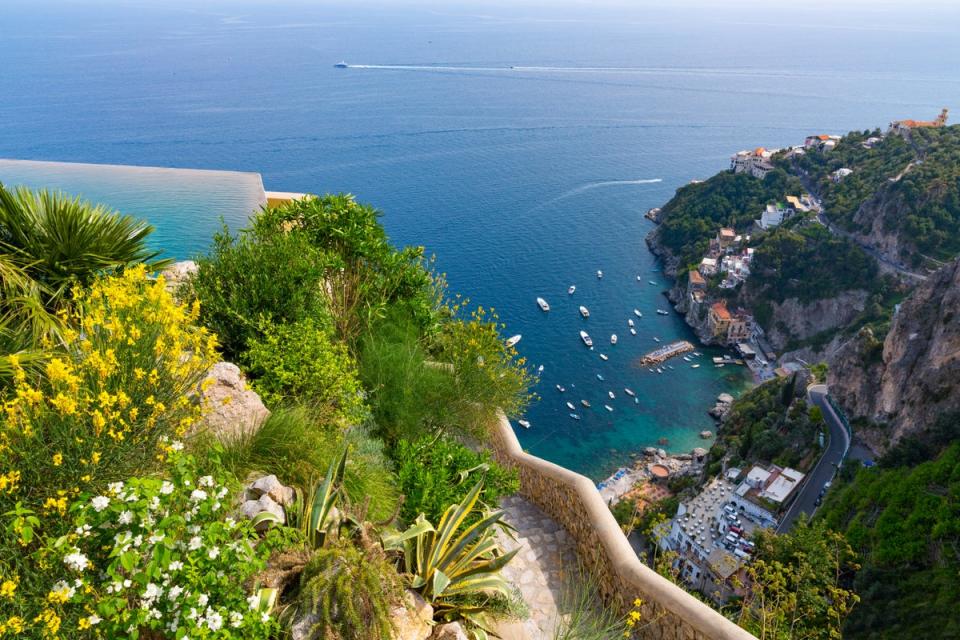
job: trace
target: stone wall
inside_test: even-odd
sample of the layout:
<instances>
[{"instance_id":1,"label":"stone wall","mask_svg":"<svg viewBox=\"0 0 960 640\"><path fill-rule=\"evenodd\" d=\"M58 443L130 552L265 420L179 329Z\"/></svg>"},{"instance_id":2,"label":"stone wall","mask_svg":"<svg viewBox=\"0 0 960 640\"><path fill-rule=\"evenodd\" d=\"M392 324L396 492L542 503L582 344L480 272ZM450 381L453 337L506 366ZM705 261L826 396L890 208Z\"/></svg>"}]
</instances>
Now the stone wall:
<instances>
[{"instance_id":1,"label":"stone wall","mask_svg":"<svg viewBox=\"0 0 960 640\"><path fill-rule=\"evenodd\" d=\"M501 414L492 430L492 443L497 458L504 465L518 470L523 494L564 527L576 542L579 559L593 574L601 588L601 594L608 603L626 613L636 597L643 600L644 637L654 640L757 640L752 635L658 574L641 562L632 549L592 481L577 473L523 452L506 417Z\"/></svg>"}]
</instances>

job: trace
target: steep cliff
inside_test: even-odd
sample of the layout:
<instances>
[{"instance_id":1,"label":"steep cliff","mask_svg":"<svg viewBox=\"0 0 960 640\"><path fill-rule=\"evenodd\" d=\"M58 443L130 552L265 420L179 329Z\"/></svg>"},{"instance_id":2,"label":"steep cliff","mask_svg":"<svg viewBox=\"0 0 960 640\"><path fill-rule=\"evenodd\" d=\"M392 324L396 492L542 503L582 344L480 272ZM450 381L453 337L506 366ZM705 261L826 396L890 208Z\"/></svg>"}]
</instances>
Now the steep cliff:
<instances>
[{"instance_id":1,"label":"steep cliff","mask_svg":"<svg viewBox=\"0 0 960 640\"><path fill-rule=\"evenodd\" d=\"M780 303L771 303L771 315L766 328L767 339L775 349L783 349L794 343L808 340L819 334L843 329L856 319L864 310L869 293L862 290L846 290L836 296L803 303L797 298L789 298Z\"/></svg>"},{"instance_id":2,"label":"steep cliff","mask_svg":"<svg viewBox=\"0 0 960 640\"><path fill-rule=\"evenodd\" d=\"M954 260L914 290L895 313L889 332L882 340L868 331L862 331L832 357L829 379L830 389L851 418L860 418L874 428L860 431L867 442L881 452L907 435L915 434L931 427L938 417L960 411L960 278L960 260Z\"/></svg>"}]
</instances>

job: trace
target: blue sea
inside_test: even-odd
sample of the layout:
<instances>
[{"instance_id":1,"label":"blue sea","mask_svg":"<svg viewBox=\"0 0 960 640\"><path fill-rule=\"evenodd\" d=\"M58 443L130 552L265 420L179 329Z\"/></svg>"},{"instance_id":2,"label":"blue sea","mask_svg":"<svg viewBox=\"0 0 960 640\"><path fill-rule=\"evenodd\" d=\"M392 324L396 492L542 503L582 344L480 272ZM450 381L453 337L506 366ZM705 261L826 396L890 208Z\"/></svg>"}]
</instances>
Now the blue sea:
<instances>
[{"instance_id":1,"label":"blue sea","mask_svg":"<svg viewBox=\"0 0 960 640\"><path fill-rule=\"evenodd\" d=\"M945 105L960 113L960 10L949 3L843 3L742 3L404 2L36 1L6 0L0 4L0 158L259 172L267 190L350 192L384 210L383 221L395 244L424 244L456 290L498 311L532 366L545 366L528 430L518 430L523 446L534 453L599 479L629 460L629 454L667 437L670 451L686 451L702 442L696 434L712 425L705 412L719 392L742 390L748 381L739 367L691 369L682 359L661 375L634 366L635 359L662 341L692 337L678 316L658 316L668 285L642 240L652 227L642 213L667 201L679 186L722 170L737 149L797 144L807 135L884 126L895 118L930 119ZM214 174L179 191L150 192L150 179L132 194L87 177L63 186L148 216L168 254L185 258L202 251L221 214L235 227L244 222L230 202L204 199L203 192L235 189ZM25 177L0 164L0 181L43 185L56 181L41 169ZM563 403L583 398L594 404L576 423ZM636 307L643 312L634 338L625 324ZM598 347L589 353L577 338L584 327ZM534 303L542 295L554 308L546 315ZM582 321L575 309L586 304L593 315ZM623 393L624 386L637 391L638 404ZM137 191L156 206L137 205Z\"/></svg>"}]
</instances>

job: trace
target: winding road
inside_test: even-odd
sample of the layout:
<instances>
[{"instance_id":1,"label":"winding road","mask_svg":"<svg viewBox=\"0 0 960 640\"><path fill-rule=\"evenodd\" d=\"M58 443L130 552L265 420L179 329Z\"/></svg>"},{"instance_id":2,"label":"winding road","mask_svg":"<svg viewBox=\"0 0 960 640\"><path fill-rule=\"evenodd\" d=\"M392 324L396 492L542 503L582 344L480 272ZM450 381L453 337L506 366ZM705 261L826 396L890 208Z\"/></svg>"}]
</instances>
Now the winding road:
<instances>
[{"instance_id":1,"label":"winding road","mask_svg":"<svg viewBox=\"0 0 960 640\"><path fill-rule=\"evenodd\" d=\"M778 534L789 532L798 516L803 512L812 516L816 509L816 501L827 482L833 478L850 447L850 437L841 420L827 400L828 391L827 386L822 384L808 386L807 393L809 401L820 408L830 433L828 446L811 472L807 474L804 483L789 509L781 520L776 530Z\"/></svg>"}]
</instances>

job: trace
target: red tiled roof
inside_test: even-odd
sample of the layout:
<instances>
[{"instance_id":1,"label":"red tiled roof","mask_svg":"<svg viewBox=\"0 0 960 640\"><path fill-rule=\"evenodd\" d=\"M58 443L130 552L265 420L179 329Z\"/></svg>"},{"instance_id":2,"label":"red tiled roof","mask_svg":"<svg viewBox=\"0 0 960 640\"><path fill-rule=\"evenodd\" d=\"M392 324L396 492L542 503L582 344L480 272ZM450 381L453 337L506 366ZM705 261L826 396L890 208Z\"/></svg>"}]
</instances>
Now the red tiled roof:
<instances>
[{"instance_id":1,"label":"red tiled roof","mask_svg":"<svg viewBox=\"0 0 960 640\"><path fill-rule=\"evenodd\" d=\"M711 307L712 312L721 320L730 320L731 316L725 304L721 302L716 302Z\"/></svg>"}]
</instances>

